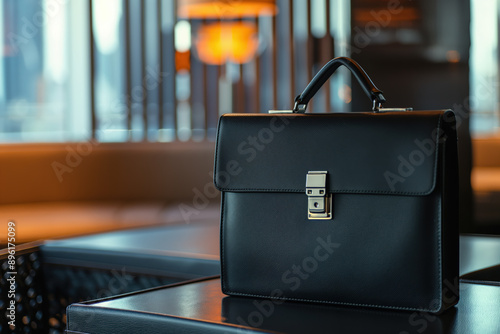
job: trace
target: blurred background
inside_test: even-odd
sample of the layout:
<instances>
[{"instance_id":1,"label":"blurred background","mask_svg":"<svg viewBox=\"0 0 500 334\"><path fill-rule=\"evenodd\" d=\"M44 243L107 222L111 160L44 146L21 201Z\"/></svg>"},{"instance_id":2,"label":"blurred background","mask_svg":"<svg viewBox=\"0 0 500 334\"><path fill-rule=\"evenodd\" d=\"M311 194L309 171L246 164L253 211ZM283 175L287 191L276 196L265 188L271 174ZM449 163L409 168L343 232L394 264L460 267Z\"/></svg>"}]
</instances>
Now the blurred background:
<instances>
[{"instance_id":1,"label":"blurred background","mask_svg":"<svg viewBox=\"0 0 500 334\"><path fill-rule=\"evenodd\" d=\"M411 107L415 110L453 109L456 113L459 142L460 231L464 234L500 234L500 95L499 46L500 0L161 0L0 0L0 226L0 248L7 248L8 224L15 227L16 246L18 325L26 333L62 333L66 325L65 308L71 303L219 274L218 242L219 194L212 181L215 134L219 115L226 113L265 113L271 109L291 109L295 98L324 64L334 57L350 56L361 64L387 99L386 107ZM340 68L310 102L308 113L371 111L371 103L346 69ZM487 266L477 258L495 260L492 249L479 247L474 269ZM2 277L7 271L8 250L0 250ZM472 249L468 236L461 236L462 250ZM0 333L9 326L5 317L0 322ZM0 310L4 310L9 300L0 300ZM4 279L0 288L7 289Z\"/></svg>"},{"instance_id":2,"label":"blurred background","mask_svg":"<svg viewBox=\"0 0 500 334\"><path fill-rule=\"evenodd\" d=\"M231 112L256 113L276 109L291 109L294 99L327 61L337 56L350 56L361 64L388 99L387 107L412 107L417 110L452 108L457 112L460 152L461 232L500 233L500 138L498 33L500 0L391 1L369 0L84 0L1 0L0 5L0 185L2 189L0 215L3 220L16 219L34 231L26 240L55 236L45 224L54 224L59 229L89 224L85 214L98 205L113 203L111 215L110 221L117 221L117 212L134 226L155 207L152 224L162 220L157 216L169 204L195 201L196 191L210 182L212 147L219 115ZM345 69L339 69L311 103L308 112L345 112L370 110L371 103ZM131 215L122 208L139 201L142 205ZM53 210L60 210L65 205L60 224L54 223ZM74 206L82 205L83 218L77 221ZM65 235L96 231L94 227L60 234ZM200 168L187 172L186 167L195 164ZM191 180L182 187L180 180ZM119 228L111 222L108 229Z\"/></svg>"}]
</instances>

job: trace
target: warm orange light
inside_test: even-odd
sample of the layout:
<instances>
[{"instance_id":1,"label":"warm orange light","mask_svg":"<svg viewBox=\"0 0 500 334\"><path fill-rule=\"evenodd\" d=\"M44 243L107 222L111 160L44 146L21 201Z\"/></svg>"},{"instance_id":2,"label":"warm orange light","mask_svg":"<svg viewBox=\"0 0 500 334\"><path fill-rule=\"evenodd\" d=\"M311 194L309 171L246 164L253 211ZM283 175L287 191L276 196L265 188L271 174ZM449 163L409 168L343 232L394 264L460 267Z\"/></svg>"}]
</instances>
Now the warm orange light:
<instances>
[{"instance_id":1,"label":"warm orange light","mask_svg":"<svg viewBox=\"0 0 500 334\"><path fill-rule=\"evenodd\" d=\"M202 26L198 32L198 36L195 42L197 53L201 61L208 64L219 65L229 61L235 63L245 63L251 60L255 55L257 51L259 42L257 34L257 30L254 24L243 22L228 22L226 23L219 23Z\"/></svg>"},{"instance_id":2,"label":"warm orange light","mask_svg":"<svg viewBox=\"0 0 500 334\"><path fill-rule=\"evenodd\" d=\"M460 60L460 54L458 51L454 50L448 50L446 54L447 61L451 63L458 63Z\"/></svg>"},{"instance_id":3,"label":"warm orange light","mask_svg":"<svg viewBox=\"0 0 500 334\"><path fill-rule=\"evenodd\" d=\"M277 8L275 4L275 0L204 0L178 0L178 16L182 18L225 18L248 17L255 17L263 15L275 15L277 12Z\"/></svg>"},{"instance_id":4,"label":"warm orange light","mask_svg":"<svg viewBox=\"0 0 500 334\"><path fill-rule=\"evenodd\" d=\"M338 92L338 96L344 103L349 104L352 100L352 90L350 86L344 84L343 86L339 88Z\"/></svg>"},{"instance_id":5,"label":"warm orange light","mask_svg":"<svg viewBox=\"0 0 500 334\"><path fill-rule=\"evenodd\" d=\"M189 50L184 52L176 51L175 54L175 63L176 71L178 72L185 71L189 71L190 69L190 52Z\"/></svg>"},{"instance_id":6,"label":"warm orange light","mask_svg":"<svg viewBox=\"0 0 500 334\"><path fill-rule=\"evenodd\" d=\"M396 28L410 25L421 18L420 13L416 8L409 7L405 8L401 7L397 13L393 14L386 10L377 11L372 9L358 9L354 11L354 21L359 25L365 25L365 26L369 24L374 26ZM385 12L382 16L381 12Z\"/></svg>"}]
</instances>

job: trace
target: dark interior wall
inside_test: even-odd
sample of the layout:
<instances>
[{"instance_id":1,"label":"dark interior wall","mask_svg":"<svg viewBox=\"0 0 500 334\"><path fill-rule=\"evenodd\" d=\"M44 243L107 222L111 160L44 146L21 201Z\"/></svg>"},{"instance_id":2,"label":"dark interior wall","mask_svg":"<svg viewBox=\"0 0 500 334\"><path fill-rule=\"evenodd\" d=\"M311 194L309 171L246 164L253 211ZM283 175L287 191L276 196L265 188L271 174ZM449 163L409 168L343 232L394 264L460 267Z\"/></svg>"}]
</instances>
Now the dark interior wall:
<instances>
[{"instance_id":1,"label":"dark interior wall","mask_svg":"<svg viewBox=\"0 0 500 334\"><path fill-rule=\"evenodd\" d=\"M452 108L456 105L463 104L469 94L469 68L467 64L459 63L437 63L415 59L388 59L384 57L379 58L371 56L367 53L352 57L359 62L367 72L377 87L383 91L388 102L383 107L412 107L416 110L428 110ZM353 83L353 94L352 111L362 111L371 106L370 101L358 85Z\"/></svg>"},{"instance_id":2,"label":"dark interior wall","mask_svg":"<svg viewBox=\"0 0 500 334\"><path fill-rule=\"evenodd\" d=\"M352 9L351 56L361 64L372 78L377 86L385 92L388 107L410 106L419 109L451 108L456 104L463 104L469 94L469 68L468 64L470 43L470 5L468 0L446 0L442 1L424 0L418 2L405 0L384 2L376 2L369 0L352 0ZM354 84L352 111L366 110L367 100L360 88ZM408 22L398 21L398 15L404 15L403 10L411 9L417 16ZM404 31L413 38L402 43L401 31ZM365 21L360 21L358 12L364 12ZM459 58L452 63L450 57L458 54ZM391 7L385 3L394 3L400 5ZM378 7L373 4L382 3Z\"/></svg>"},{"instance_id":3,"label":"dark interior wall","mask_svg":"<svg viewBox=\"0 0 500 334\"><path fill-rule=\"evenodd\" d=\"M470 43L470 5L468 0L422 1L393 1L392 12L387 2L375 7L379 2L364 0L352 0L352 41L351 56L363 66L378 88L383 90L387 100L386 107L412 107L416 110L454 109L459 119L458 131L459 135L460 195L460 224L461 232L475 232L472 217L472 192L470 182L470 175L472 164L471 142L469 130L469 67L468 63ZM357 83L352 83L352 111L367 111L372 105ZM407 29L420 39L411 43L399 43L395 37L396 32ZM409 8L418 15L411 22L397 23L397 15ZM370 21L359 21L360 11L374 18ZM364 32L368 36L367 43L361 38ZM384 43L380 36L384 36L388 43ZM388 13L392 16L383 16Z\"/></svg>"}]
</instances>

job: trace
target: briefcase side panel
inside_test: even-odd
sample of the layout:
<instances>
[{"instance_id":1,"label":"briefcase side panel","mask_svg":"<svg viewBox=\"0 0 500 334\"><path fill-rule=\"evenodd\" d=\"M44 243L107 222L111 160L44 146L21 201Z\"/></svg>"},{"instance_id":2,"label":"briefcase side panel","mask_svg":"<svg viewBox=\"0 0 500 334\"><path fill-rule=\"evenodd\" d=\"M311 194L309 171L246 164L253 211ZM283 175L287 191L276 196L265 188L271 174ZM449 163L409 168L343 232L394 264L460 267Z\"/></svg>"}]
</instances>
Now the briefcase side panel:
<instances>
[{"instance_id":1,"label":"briefcase side panel","mask_svg":"<svg viewBox=\"0 0 500 334\"><path fill-rule=\"evenodd\" d=\"M459 225L459 216L458 212L459 204L459 170L457 148L457 138L455 117L452 111L448 111L443 118L442 127L444 131L439 149L440 153L439 164L438 169L440 173L439 179L441 184L443 208L442 213L442 237L443 261L442 265L443 269L443 289L442 296L443 302L442 311L457 304L459 300Z\"/></svg>"},{"instance_id":2,"label":"briefcase side panel","mask_svg":"<svg viewBox=\"0 0 500 334\"><path fill-rule=\"evenodd\" d=\"M221 246L222 288L225 294L340 304L435 312L441 309L440 193L435 193L426 197L343 194L334 195L333 204L334 216L332 221L311 221L307 219L306 195L293 193L240 193L224 192L223 199ZM387 210L392 207L399 210Z\"/></svg>"}]
</instances>

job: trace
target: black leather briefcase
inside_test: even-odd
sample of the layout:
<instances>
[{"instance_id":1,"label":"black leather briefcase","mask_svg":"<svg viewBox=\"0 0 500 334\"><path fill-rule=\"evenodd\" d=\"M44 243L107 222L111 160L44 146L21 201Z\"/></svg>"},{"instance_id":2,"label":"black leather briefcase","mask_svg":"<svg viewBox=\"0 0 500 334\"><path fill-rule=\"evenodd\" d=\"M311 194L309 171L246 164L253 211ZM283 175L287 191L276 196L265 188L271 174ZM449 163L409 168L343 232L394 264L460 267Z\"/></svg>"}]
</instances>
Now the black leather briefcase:
<instances>
[{"instance_id":1,"label":"black leather briefcase","mask_svg":"<svg viewBox=\"0 0 500 334\"><path fill-rule=\"evenodd\" d=\"M216 148L214 181L217 188L222 191L221 218L221 243L222 289L225 294L287 300L431 312L440 312L458 303L458 186L457 141L454 113L450 110L416 111L380 108L385 99L360 66L349 58L335 58L320 71L297 99L293 111L274 111L268 114L225 114L219 120ZM373 101L373 112L308 114L304 113L311 97L341 64L349 68Z\"/></svg>"}]
</instances>

